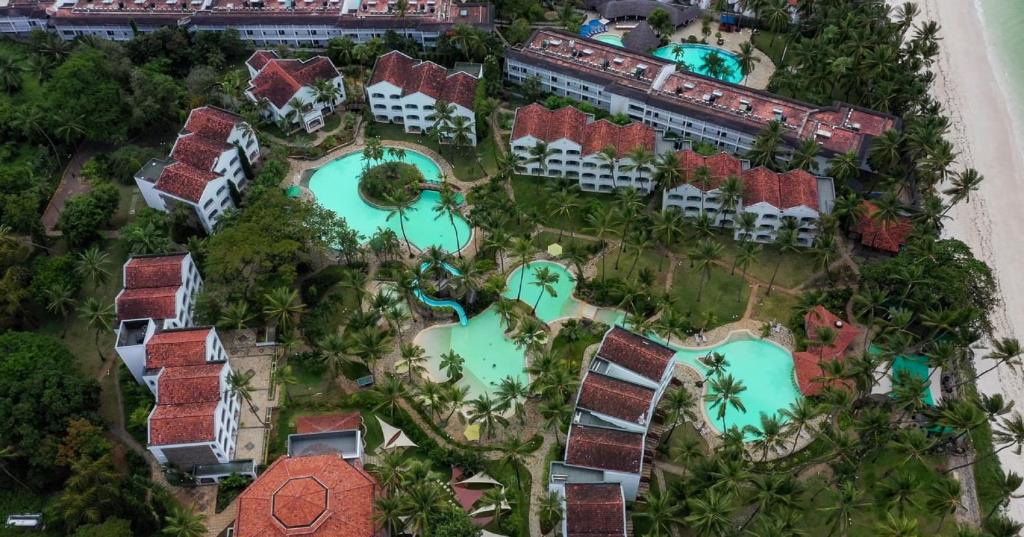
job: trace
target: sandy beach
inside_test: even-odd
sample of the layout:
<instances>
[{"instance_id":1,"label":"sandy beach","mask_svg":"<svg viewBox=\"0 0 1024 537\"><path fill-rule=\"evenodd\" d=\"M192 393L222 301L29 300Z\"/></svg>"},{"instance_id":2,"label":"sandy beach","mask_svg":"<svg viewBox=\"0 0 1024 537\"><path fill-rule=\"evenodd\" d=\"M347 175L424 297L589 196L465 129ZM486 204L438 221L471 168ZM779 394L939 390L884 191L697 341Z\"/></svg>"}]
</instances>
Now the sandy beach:
<instances>
[{"instance_id":1,"label":"sandy beach","mask_svg":"<svg viewBox=\"0 0 1024 537\"><path fill-rule=\"evenodd\" d=\"M945 234L963 241L971 247L977 257L986 261L996 273L1003 303L992 315L997 337L1024 337L1024 278L1019 277L1024 261L1024 246L1019 235L1024 229L1024 193L1021 188L1024 177L1024 158L1008 103L1008 96L995 59L985 52L990 50L981 41L985 31L974 2L969 0L923 0L921 20L935 20L942 25L941 55L938 60L933 94L944 106L952 121L951 137L959 152L958 167L975 167L985 178L980 190L971 196L970 203L960 205L950 211L951 220L946 223ZM1007 367L1001 367L980 379L980 389L986 393L1000 393L1016 402L1016 408L1024 412L1024 377ZM1024 475L1024 458L1007 450L1000 455L1004 469ZM1018 520L1024 520L1024 500L1014 500L1008 515ZM990 367L983 358L977 365L980 371ZM988 348L977 348L978 357L987 354Z\"/></svg>"}]
</instances>

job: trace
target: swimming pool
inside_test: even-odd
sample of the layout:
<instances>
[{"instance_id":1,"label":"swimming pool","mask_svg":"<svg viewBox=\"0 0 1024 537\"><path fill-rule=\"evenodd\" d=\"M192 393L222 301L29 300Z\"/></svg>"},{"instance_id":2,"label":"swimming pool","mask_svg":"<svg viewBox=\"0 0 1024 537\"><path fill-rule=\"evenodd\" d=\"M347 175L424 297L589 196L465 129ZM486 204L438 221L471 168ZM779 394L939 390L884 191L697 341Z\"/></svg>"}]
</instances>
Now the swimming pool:
<instances>
[{"instance_id":1,"label":"swimming pool","mask_svg":"<svg viewBox=\"0 0 1024 537\"><path fill-rule=\"evenodd\" d=\"M357 152L346 155L327 164L315 172L309 179L309 187L319 204L345 218L349 227L360 233L362 242L366 242L378 228L390 228L402 239L401 226L397 215L388 220L389 211L372 206L365 202L358 191L358 182L361 177L365 162L361 153ZM458 230L458 242L454 230L446 215L435 219L434 207L439 206L440 192L425 189L406 211L405 231L411 244L421 249L437 246L449 252L456 252L470 241L471 231L466 221L459 216L455 216L455 226ZM418 167L427 182L441 183L441 171L435 162L421 153L407 149L403 161ZM394 157L387 155L383 161L394 161Z\"/></svg>"},{"instance_id":2,"label":"swimming pool","mask_svg":"<svg viewBox=\"0 0 1024 537\"><path fill-rule=\"evenodd\" d=\"M583 303L573 298L573 292L576 286L575 280L571 273L562 265L548 261L535 261L527 264L526 268L527 272L524 276L522 266L513 271L506 281L506 289L503 295L507 298L516 298L519 293L520 283L522 279L523 290L520 296L520 300L532 307L542 292L544 296L540 300L536 313L537 318L546 323L562 318L577 316ZM556 289L557 296L550 295L534 284L537 280L535 276L535 268L546 267L553 273L559 276L558 282L551 285Z\"/></svg>"},{"instance_id":3,"label":"swimming pool","mask_svg":"<svg viewBox=\"0 0 1024 537\"><path fill-rule=\"evenodd\" d=\"M694 72L704 75L708 75L705 65L705 59L711 52L716 52L723 58L727 73L717 78L730 83L740 83L743 78L738 57L733 53L719 48L701 44L670 44L654 50L652 54L657 57L677 62L682 61ZM677 47L681 47L681 49L677 55Z\"/></svg>"},{"instance_id":4,"label":"swimming pool","mask_svg":"<svg viewBox=\"0 0 1024 537\"><path fill-rule=\"evenodd\" d=\"M676 349L676 360L697 370L702 376L707 374L707 368L700 362L700 358L712 352L722 353L730 363L723 374L730 374L745 386L746 390L739 395L746 408L745 414L729 406L724 420L726 428L736 427L742 429L747 425L760 426L760 413L777 416L784 421L778 413L802 397L795 384L793 359L789 351L772 342L760 339L745 331L731 332L724 342L707 348L696 349L677 346L673 343L669 346ZM720 432L723 421L717 419L717 407L712 409L712 402L705 402L705 409L713 427ZM746 438L753 441L755 435L747 433Z\"/></svg>"},{"instance_id":5,"label":"swimming pool","mask_svg":"<svg viewBox=\"0 0 1024 537\"><path fill-rule=\"evenodd\" d=\"M619 47L625 46L621 37L613 34L602 34L592 38L593 39Z\"/></svg>"}]
</instances>

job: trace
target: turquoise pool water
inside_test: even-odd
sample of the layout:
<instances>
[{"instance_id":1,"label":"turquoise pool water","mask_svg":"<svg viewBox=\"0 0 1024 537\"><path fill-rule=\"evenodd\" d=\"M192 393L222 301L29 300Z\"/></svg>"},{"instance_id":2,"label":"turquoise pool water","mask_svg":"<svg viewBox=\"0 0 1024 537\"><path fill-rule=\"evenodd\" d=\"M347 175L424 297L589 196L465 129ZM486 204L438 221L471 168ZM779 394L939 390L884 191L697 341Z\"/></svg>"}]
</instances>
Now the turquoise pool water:
<instances>
[{"instance_id":1,"label":"turquoise pool water","mask_svg":"<svg viewBox=\"0 0 1024 537\"><path fill-rule=\"evenodd\" d=\"M602 34L592 38L598 41L611 44L618 47L622 47L624 46L622 38L616 35L610 34Z\"/></svg>"},{"instance_id":2,"label":"turquoise pool water","mask_svg":"<svg viewBox=\"0 0 1024 537\"><path fill-rule=\"evenodd\" d=\"M419 300L432 307L442 307L449 308L455 311L462 326L467 326L468 320L464 308L457 301L444 299L439 299L426 295L419 286L417 280L417 284L414 290L414 294ZM443 263L443 269L455 276L461 275L460 271L453 266L447 263ZM420 268L422 272L426 271L431 265L431 263L423 263Z\"/></svg>"},{"instance_id":3,"label":"turquoise pool water","mask_svg":"<svg viewBox=\"0 0 1024 537\"><path fill-rule=\"evenodd\" d=\"M699 74L707 75L704 63L707 56L712 52L717 52L723 57L724 63L729 68L729 73L718 78L724 81L732 83L739 83L743 78L738 57L732 53L723 49L701 44L682 44L681 57L676 54L676 44L670 44L654 50L652 54L657 57L673 61L682 61L693 71Z\"/></svg>"},{"instance_id":4,"label":"turquoise pool water","mask_svg":"<svg viewBox=\"0 0 1024 537\"><path fill-rule=\"evenodd\" d=\"M928 358L921 355L910 355L908 356L898 356L893 362L891 374L894 379L898 378L902 375L912 375L921 379L927 379L929 374ZM929 406L935 406L931 389L925 389L922 395L922 402Z\"/></svg>"},{"instance_id":5,"label":"turquoise pool water","mask_svg":"<svg viewBox=\"0 0 1024 537\"><path fill-rule=\"evenodd\" d=\"M347 155L327 164L315 172L309 180L309 188L323 207L332 210L345 219L350 227L360 233L364 242L379 228L390 228L402 239L401 227L397 215L388 220L389 211L376 208L364 202L358 191L358 181L362 174L364 160L360 152ZM455 252L469 242L471 233L469 225L461 218L456 216L455 225L458 230L458 240L447 215L435 219L434 207L439 204L440 193L426 189L406 212L405 230L409 240L416 247L422 249L437 246L449 252ZM417 167L428 182L439 183L441 179L440 169L429 157L408 149L404 161ZM395 160L389 156L384 161Z\"/></svg>"},{"instance_id":6,"label":"turquoise pool water","mask_svg":"<svg viewBox=\"0 0 1024 537\"><path fill-rule=\"evenodd\" d=\"M566 268L559 264L546 261L534 261L526 265L527 274L522 275L523 267L517 268L508 278L506 284L506 290L502 295L508 298L516 298L519 293L521 279L523 287L520 300L532 307L537 300L539 295L543 293L536 311L537 318L544 322L549 323L557 319L577 315L582 303L572 297L576 284L572 275ZM559 276L558 282L552 285L557 292L557 296L551 296L532 283L537 282L534 270L540 267L548 267L551 271Z\"/></svg>"},{"instance_id":7,"label":"turquoise pool water","mask_svg":"<svg viewBox=\"0 0 1024 537\"><path fill-rule=\"evenodd\" d=\"M711 352L721 353L728 359L729 365L725 370L725 374L731 374L747 388L740 396L746 408L746 414L731 407L727 410L724 422L726 428L736 427L741 429L748 425L760 426L760 413L779 416L779 411L786 408L802 397L795 384L793 359L789 352L773 343L740 333L734 333L725 342L709 348L699 349L684 348L671 344L677 351L676 360L697 369L703 376L708 371L699 359ZM717 408L712 408L712 402L705 402L705 408L714 428L721 431L722 421L717 419ZM755 436L747 432L746 439L753 440Z\"/></svg>"}]
</instances>

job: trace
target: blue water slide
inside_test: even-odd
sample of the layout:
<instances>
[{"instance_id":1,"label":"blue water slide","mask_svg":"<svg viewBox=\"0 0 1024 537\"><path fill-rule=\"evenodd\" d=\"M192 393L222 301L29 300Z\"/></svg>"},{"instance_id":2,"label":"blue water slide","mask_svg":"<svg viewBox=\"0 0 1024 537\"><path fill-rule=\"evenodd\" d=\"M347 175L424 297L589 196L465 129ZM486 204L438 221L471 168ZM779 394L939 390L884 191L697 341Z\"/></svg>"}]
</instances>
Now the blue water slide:
<instances>
[{"instance_id":1,"label":"blue water slide","mask_svg":"<svg viewBox=\"0 0 1024 537\"><path fill-rule=\"evenodd\" d=\"M425 294L419 286L417 280L417 285L414 291L415 296L422 302L432 307L449 308L453 309L456 313L462 326L468 325L468 319L464 309L458 302L451 300L436 299ZM447 263L443 263L442 267L451 274L457 276L461 274L455 267ZM423 263L420 268L421 272L429 269L432 263Z\"/></svg>"}]
</instances>

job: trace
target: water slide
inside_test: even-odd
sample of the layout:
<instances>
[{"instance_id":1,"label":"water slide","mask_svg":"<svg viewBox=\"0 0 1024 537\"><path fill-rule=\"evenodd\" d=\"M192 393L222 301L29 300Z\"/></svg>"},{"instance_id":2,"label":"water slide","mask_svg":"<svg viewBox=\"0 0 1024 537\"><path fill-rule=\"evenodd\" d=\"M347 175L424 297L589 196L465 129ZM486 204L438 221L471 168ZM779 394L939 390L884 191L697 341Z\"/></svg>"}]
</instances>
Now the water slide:
<instances>
[{"instance_id":1,"label":"water slide","mask_svg":"<svg viewBox=\"0 0 1024 537\"><path fill-rule=\"evenodd\" d=\"M452 300L436 299L425 294L419 286L418 281L414 293L420 301L432 307L445 308L452 308L456 313L462 326L468 325L468 318L462 306L457 302ZM441 265L446 271L453 275L457 276L461 273L454 267L446 262ZM421 266L421 272L429 269L432 263L423 263Z\"/></svg>"}]
</instances>

